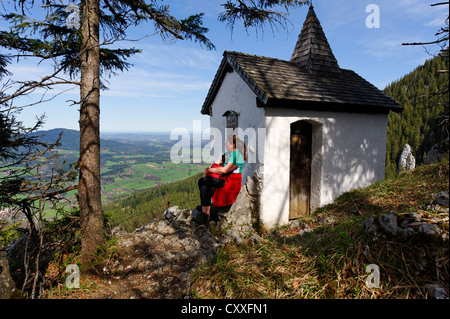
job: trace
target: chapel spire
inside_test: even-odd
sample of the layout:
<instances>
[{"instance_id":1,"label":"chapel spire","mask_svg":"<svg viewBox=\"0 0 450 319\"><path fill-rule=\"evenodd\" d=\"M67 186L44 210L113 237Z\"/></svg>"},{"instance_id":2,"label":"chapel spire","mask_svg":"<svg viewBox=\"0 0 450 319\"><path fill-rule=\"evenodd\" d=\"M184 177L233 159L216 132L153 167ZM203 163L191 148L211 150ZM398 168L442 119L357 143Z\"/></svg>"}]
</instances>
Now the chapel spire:
<instances>
[{"instance_id":1,"label":"chapel spire","mask_svg":"<svg viewBox=\"0 0 450 319\"><path fill-rule=\"evenodd\" d=\"M340 76L341 71L336 59L333 54L330 46L325 35L318 19L314 11L313 5L311 4L300 34L294 50L290 59L290 61L299 65L304 68L306 72L314 75L329 76Z\"/></svg>"}]
</instances>

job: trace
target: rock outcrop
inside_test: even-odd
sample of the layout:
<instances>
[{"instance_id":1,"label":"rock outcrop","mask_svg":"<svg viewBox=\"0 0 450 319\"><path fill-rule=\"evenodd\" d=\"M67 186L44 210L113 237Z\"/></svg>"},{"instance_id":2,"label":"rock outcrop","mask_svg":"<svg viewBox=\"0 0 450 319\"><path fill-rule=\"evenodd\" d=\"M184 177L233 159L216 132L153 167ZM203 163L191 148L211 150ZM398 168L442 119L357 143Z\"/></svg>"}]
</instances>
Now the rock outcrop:
<instances>
[{"instance_id":1,"label":"rock outcrop","mask_svg":"<svg viewBox=\"0 0 450 319\"><path fill-rule=\"evenodd\" d=\"M412 153L412 150L409 144L405 144L401 153L400 158L398 164L398 168L399 172L407 171L409 170L413 170L415 167L415 159Z\"/></svg>"},{"instance_id":2,"label":"rock outcrop","mask_svg":"<svg viewBox=\"0 0 450 319\"><path fill-rule=\"evenodd\" d=\"M434 145L427 154L427 155L424 161L425 164L430 164L438 162L444 158L445 156L449 154L449 139L447 139Z\"/></svg>"},{"instance_id":3,"label":"rock outcrop","mask_svg":"<svg viewBox=\"0 0 450 319\"><path fill-rule=\"evenodd\" d=\"M228 212L222 216L222 220L215 225L213 221L209 226L198 224L194 221L196 216L200 213L198 209L181 209L175 205L165 211L162 219L154 221L129 233L118 227L112 230L112 235L117 238L117 246L124 255L103 271L128 282L128 286L133 286L137 298L183 298L188 296L192 271L196 267L209 261L215 254L218 248L230 242L241 243L247 240L253 243L258 243L261 239L247 222L251 222L250 216L240 207ZM241 198L246 196L244 191L240 193ZM160 280L154 280L157 276Z\"/></svg>"},{"instance_id":4,"label":"rock outcrop","mask_svg":"<svg viewBox=\"0 0 450 319\"><path fill-rule=\"evenodd\" d=\"M433 240L448 242L449 237L449 233L443 226L446 222L448 225L449 197L449 193L445 191L431 195L434 199L424 206L424 210L430 210L434 212L441 212L444 217L440 218L435 214L431 217L427 217L424 212L415 212L404 214L397 214L393 213L382 215L377 218L367 218L362 224L366 233L375 236L387 235L408 238L416 236L421 236L428 239Z\"/></svg>"},{"instance_id":5,"label":"rock outcrop","mask_svg":"<svg viewBox=\"0 0 450 319\"><path fill-rule=\"evenodd\" d=\"M16 289L15 284L12 279L10 274L6 251L3 247L1 243L0 244L0 299L6 299L10 298L15 291Z\"/></svg>"},{"instance_id":6,"label":"rock outcrop","mask_svg":"<svg viewBox=\"0 0 450 319\"><path fill-rule=\"evenodd\" d=\"M251 177L247 177L247 181L241 188L241 190L235 202L230 208L224 209L213 209L215 214L217 214L216 219L216 227L223 230L224 229L235 226L248 225L253 225L259 221L259 208L261 188L261 179L256 173Z\"/></svg>"},{"instance_id":7,"label":"rock outcrop","mask_svg":"<svg viewBox=\"0 0 450 319\"><path fill-rule=\"evenodd\" d=\"M444 231L443 228L439 227L441 221L437 219L433 221L419 219L418 222L416 218L417 213L416 213L398 215L393 213L380 216L378 219L372 218L368 218L363 222L363 226L366 233L370 235L375 236L374 240L377 236L386 235L402 238L408 238L416 236L421 236L430 239L439 241L448 242L448 238L449 236L448 231Z\"/></svg>"}]
</instances>

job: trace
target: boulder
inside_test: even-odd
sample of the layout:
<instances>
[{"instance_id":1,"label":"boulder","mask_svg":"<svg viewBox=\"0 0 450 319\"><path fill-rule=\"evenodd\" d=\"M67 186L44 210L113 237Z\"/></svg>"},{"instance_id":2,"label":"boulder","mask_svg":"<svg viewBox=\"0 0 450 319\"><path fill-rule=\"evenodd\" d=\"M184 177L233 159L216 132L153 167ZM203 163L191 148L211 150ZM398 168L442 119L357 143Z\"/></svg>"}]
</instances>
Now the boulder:
<instances>
[{"instance_id":1,"label":"boulder","mask_svg":"<svg viewBox=\"0 0 450 319\"><path fill-rule=\"evenodd\" d=\"M392 214L387 214L389 215L383 215L378 218L378 223L379 221L380 226L383 231L392 235L396 235L398 230L397 220L396 215Z\"/></svg>"},{"instance_id":2,"label":"boulder","mask_svg":"<svg viewBox=\"0 0 450 319\"><path fill-rule=\"evenodd\" d=\"M404 237L411 237L415 236L416 233L413 228L409 227L399 227L397 230L397 234Z\"/></svg>"},{"instance_id":3,"label":"boulder","mask_svg":"<svg viewBox=\"0 0 450 319\"><path fill-rule=\"evenodd\" d=\"M449 232L447 231L448 232L444 232L442 235L442 239L444 243L445 243L449 241Z\"/></svg>"},{"instance_id":4,"label":"boulder","mask_svg":"<svg viewBox=\"0 0 450 319\"><path fill-rule=\"evenodd\" d=\"M432 195L433 199L433 200L429 202L424 205L425 210L440 211L447 211L448 213L449 207L449 193L448 191L444 191Z\"/></svg>"},{"instance_id":5,"label":"boulder","mask_svg":"<svg viewBox=\"0 0 450 319\"><path fill-rule=\"evenodd\" d=\"M260 237L256 234L254 232L253 228L250 226L244 225L240 225L242 226L235 226L231 228L225 232L225 236L226 236L222 243L223 244L225 244L229 242L233 242L237 244L242 244L247 237L251 243L256 244L260 242Z\"/></svg>"},{"instance_id":6,"label":"boulder","mask_svg":"<svg viewBox=\"0 0 450 319\"><path fill-rule=\"evenodd\" d=\"M163 217L166 221L170 223L175 221L178 220L186 221L191 215L191 211L186 209L181 209L177 206L173 206L169 208L163 213Z\"/></svg>"},{"instance_id":7,"label":"boulder","mask_svg":"<svg viewBox=\"0 0 450 319\"><path fill-rule=\"evenodd\" d=\"M241 188L240 193L231 207L225 209L221 208L213 208L214 212L211 214L217 214L217 227L220 229L224 229L228 227L253 224L257 222L259 218L259 200L261 184L261 180L256 173L251 177L247 177L247 181ZM211 217L213 220L213 215Z\"/></svg>"},{"instance_id":8,"label":"boulder","mask_svg":"<svg viewBox=\"0 0 450 319\"><path fill-rule=\"evenodd\" d=\"M449 192L447 191L445 191L434 194L433 193L433 197L435 201L435 202L441 206L449 208Z\"/></svg>"},{"instance_id":9,"label":"boulder","mask_svg":"<svg viewBox=\"0 0 450 319\"><path fill-rule=\"evenodd\" d=\"M432 299L449 299L449 297L444 288L440 287L439 285L431 284L430 285L426 285L426 287L428 291L428 297Z\"/></svg>"},{"instance_id":10,"label":"boulder","mask_svg":"<svg viewBox=\"0 0 450 319\"><path fill-rule=\"evenodd\" d=\"M431 238L435 238L438 239L441 237L442 231L439 227L434 224L424 223L426 224L419 225L418 230L418 232L427 236Z\"/></svg>"},{"instance_id":11,"label":"boulder","mask_svg":"<svg viewBox=\"0 0 450 319\"><path fill-rule=\"evenodd\" d=\"M430 164L435 163L441 161L448 153L449 155L449 139L447 139L434 145L429 152L428 152L424 161L425 164Z\"/></svg>"},{"instance_id":12,"label":"boulder","mask_svg":"<svg viewBox=\"0 0 450 319\"><path fill-rule=\"evenodd\" d=\"M6 251L3 248L2 244L0 242L0 299L8 299L12 296L16 289L15 284L11 277L9 270L9 268Z\"/></svg>"},{"instance_id":13,"label":"boulder","mask_svg":"<svg viewBox=\"0 0 450 319\"><path fill-rule=\"evenodd\" d=\"M399 172L407 171L409 170L413 170L415 167L415 159L412 153L412 150L409 144L405 144L401 153L400 158L398 164L398 168Z\"/></svg>"},{"instance_id":14,"label":"boulder","mask_svg":"<svg viewBox=\"0 0 450 319\"><path fill-rule=\"evenodd\" d=\"M378 225L375 223L375 219L373 218L367 218L363 223L364 230L367 234L372 235L376 235L379 229Z\"/></svg>"},{"instance_id":15,"label":"boulder","mask_svg":"<svg viewBox=\"0 0 450 319\"><path fill-rule=\"evenodd\" d=\"M448 241L448 232L445 232L440 225L443 220L433 216L431 219L423 219L423 214L421 213L413 212L409 214L403 214L397 215L392 213L379 216L378 219L370 218L365 219L361 225L366 233L371 236L376 235L374 236L388 235L398 237L410 238L414 236L419 236L434 240L446 242Z\"/></svg>"}]
</instances>

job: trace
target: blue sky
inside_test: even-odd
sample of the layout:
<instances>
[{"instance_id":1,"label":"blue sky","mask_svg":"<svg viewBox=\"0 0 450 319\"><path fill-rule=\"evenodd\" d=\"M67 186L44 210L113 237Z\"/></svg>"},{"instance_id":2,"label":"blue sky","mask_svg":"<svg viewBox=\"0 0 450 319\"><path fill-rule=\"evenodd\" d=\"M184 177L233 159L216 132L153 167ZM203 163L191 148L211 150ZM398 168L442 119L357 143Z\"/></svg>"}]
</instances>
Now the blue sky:
<instances>
[{"instance_id":1,"label":"blue sky","mask_svg":"<svg viewBox=\"0 0 450 319\"><path fill-rule=\"evenodd\" d=\"M272 31L269 26L261 30L244 30L241 24L236 24L233 34L226 24L218 21L217 17L221 10L220 4L226 0L184 0L180 1L167 1L171 6L171 13L179 18L204 11L204 25L210 29L207 35L217 48L213 51L209 51L190 41L164 42L157 36L148 37L136 42L122 42L121 47L133 46L143 49L143 53L134 56L129 60L134 65L129 71L109 79L109 90L101 92L101 132L169 132L176 128L193 129L194 121L201 120L202 130L209 127L209 118L199 112L221 60L224 49L289 60L307 13L308 6L289 9L289 28ZM411 71L430 57L421 46L401 46L403 42L432 41L437 30L443 26L448 12L448 6L429 6L438 1L420 0L314 0L314 8L340 67L354 71L380 89ZM78 129L78 108L65 101L78 99L79 93L77 88L61 93L67 87L55 89L51 94L62 93L50 101L26 109L17 117L27 125L32 125L36 116L45 113L46 123L43 129L61 128ZM52 70L49 66L30 59L9 67L16 79L38 78ZM370 3L379 7L379 28L367 28L365 19L374 12L365 12ZM148 24L132 30L129 34L129 39L137 39L154 31ZM41 91L27 97L27 103L39 100ZM429 46L430 51L437 52L437 47ZM4 28L5 24L1 22L0 27Z\"/></svg>"}]
</instances>

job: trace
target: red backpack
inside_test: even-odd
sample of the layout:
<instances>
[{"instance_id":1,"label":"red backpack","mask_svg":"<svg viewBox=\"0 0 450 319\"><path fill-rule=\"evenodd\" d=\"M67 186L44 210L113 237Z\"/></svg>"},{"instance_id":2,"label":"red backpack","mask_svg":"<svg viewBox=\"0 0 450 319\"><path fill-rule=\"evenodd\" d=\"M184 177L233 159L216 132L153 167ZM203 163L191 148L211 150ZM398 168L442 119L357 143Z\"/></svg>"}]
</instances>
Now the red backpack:
<instances>
[{"instance_id":1,"label":"red backpack","mask_svg":"<svg viewBox=\"0 0 450 319\"><path fill-rule=\"evenodd\" d=\"M215 178L220 179L221 174L215 173L208 173L207 175L208 177L212 177ZM210 166L212 168L221 167L221 165L215 163Z\"/></svg>"}]
</instances>

